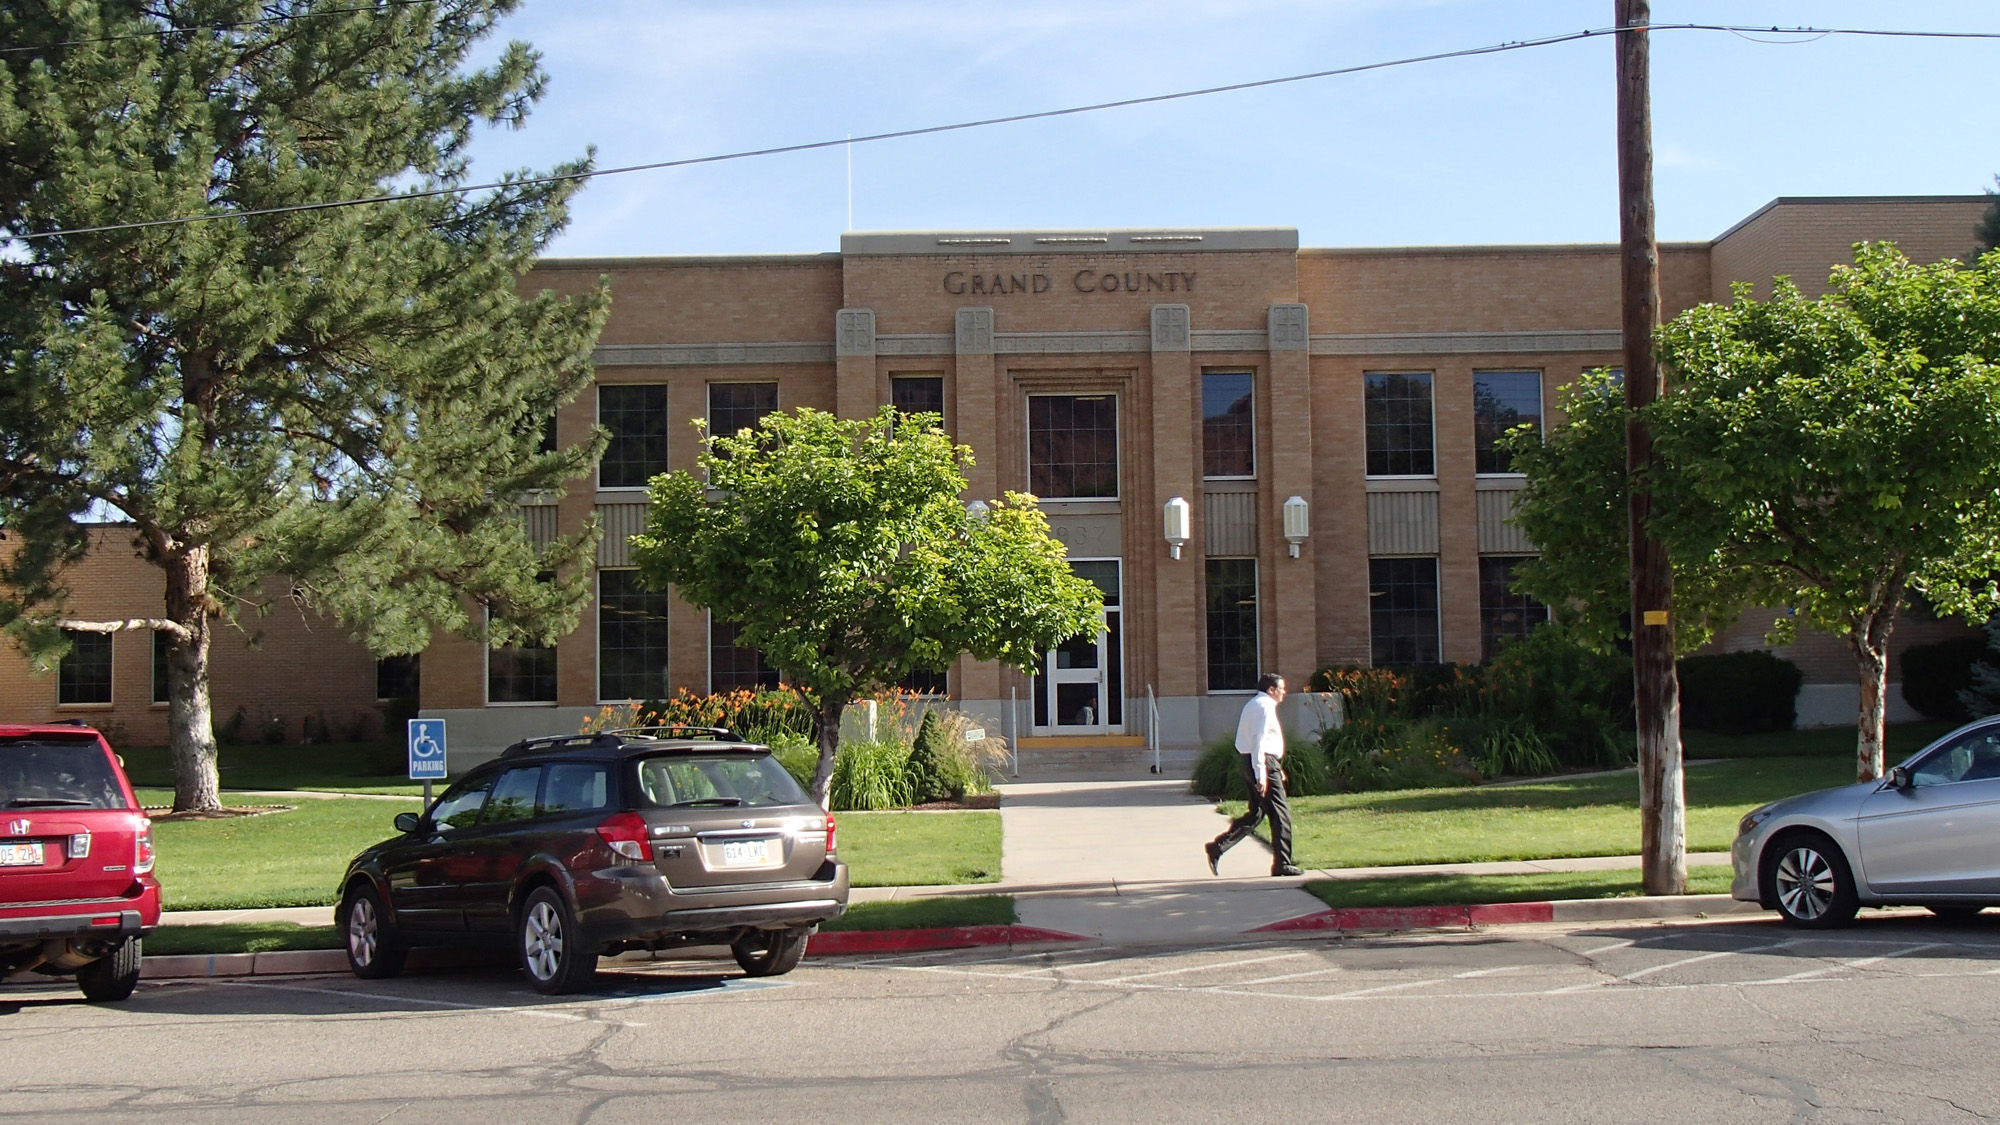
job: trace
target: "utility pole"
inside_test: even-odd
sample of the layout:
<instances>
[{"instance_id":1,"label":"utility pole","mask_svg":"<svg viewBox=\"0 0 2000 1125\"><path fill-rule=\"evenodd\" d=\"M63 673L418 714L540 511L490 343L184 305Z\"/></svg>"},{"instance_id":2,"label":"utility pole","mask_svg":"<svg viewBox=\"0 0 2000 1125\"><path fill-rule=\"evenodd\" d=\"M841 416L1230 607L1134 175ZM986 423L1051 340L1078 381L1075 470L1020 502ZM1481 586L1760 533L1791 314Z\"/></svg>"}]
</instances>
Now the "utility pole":
<instances>
[{"instance_id":1,"label":"utility pole","mask_svg":"<svg viewBox=\"0 0 2000 1125\"><path fill-rule=\"evenodd\" d=\"M1635 412L1655 401L1665 389L1651 336L1660 319L1658 252L1654 226L1649 80L1649 0L1614 0L1617 56L1617 135L1620 194L1622 321L1627 422L1628 524L1638 768L1640 777L1642 882L1645 893L1657 895L1686 893L1685 808L1672 605L1672 570L1664 547L1649 531L1650 498L1640 486L1654 457L1650 429Z\"/></svg>"}]
</instances>

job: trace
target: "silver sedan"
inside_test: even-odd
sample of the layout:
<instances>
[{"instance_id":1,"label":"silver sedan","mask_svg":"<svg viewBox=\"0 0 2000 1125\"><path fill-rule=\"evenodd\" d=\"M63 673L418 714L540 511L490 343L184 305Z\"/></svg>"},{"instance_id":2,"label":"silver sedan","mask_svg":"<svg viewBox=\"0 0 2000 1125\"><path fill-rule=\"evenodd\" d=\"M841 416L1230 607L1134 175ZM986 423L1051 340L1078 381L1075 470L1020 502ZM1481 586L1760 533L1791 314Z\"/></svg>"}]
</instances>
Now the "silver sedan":
<instances>
[{"instance_id":1,"label":"silver sedan","mask_svg":"<svg viewBox=\"0 0 2000 1125\"><path fill-rule=\"evenodd\" d=\"M1734 876L1731 896L1778 910L1789 923L1810 927L1831 927L1849 923L1860 906L1921 905L1946 918L1969 917L2000 902L2000 715L1960 727L1906 760L1883 779L1788 798L1754 809L1742 819L1732 850Z\"/></svg>"}]
</instances>

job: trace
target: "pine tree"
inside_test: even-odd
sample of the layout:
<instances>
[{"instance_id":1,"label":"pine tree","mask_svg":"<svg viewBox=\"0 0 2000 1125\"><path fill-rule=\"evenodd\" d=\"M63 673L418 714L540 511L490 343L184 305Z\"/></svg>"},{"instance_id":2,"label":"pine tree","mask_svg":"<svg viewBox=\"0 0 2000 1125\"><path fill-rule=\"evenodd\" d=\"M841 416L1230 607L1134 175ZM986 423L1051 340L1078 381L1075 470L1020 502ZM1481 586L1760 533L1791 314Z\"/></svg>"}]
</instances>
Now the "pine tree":
<instances>
[{"instance_id":1,"label":"pine tree","mask_svg":"<svg viewBox=\"0 0 2000 1125\"><path fill-rule=\"evenodd\" d=\"M964 791L953 792L953 784L946 767L945 756L946 751L945 734L934 710L927 709L920 723L906 768L906 772L912 792L912 804L961 797Z\"/></svg>"},{"instance_id":2,"label":"pine tree","mask_svg":"<svg viewBox=\"0 0 2000 1125\"><path fill-rule=\"evenodd\" d=\"M524 493L555 489L589 471L599 440L556 449L545 443L555 410L590 383L590 354L609 296L516 295L535 256L561 227L579 178L425 195L470 184L467 145L480 127L519 126L546 84L535 54L514 42L483 70L464 64L516 0L444 0L356 5L349 0L106 0L96 3L0 2L0 42L38 48L0 54L0 229L12 242L0 278L0 626L44 668L64 653L67 630L153 629L171 636L169 724L177 809L219 805L207 661L215 629L284 600L334 617L379 654L420 651L439 627L497 644L550 639L572 627L587 595L593 530L538 546L528 538L516 506ZM164 615L115 623L72 616L64 573L94 547L123 550L125 539L164 579ZM391 201L328 209L317 204L380 195Z\"/></svg>"},{"instance_id":3,"label":"pine tree","mask_svg":"<svg viewBox=\"0 0 2000 1125\"><path fill-rule=\"evenodd\" d=\"M1988 641L1987 649L1980 659L1973 662L1969 687L1958 694L1971 718L2000 714L2000 614L1987 621L1985 631Z\"/></svg>"}]
</instances>

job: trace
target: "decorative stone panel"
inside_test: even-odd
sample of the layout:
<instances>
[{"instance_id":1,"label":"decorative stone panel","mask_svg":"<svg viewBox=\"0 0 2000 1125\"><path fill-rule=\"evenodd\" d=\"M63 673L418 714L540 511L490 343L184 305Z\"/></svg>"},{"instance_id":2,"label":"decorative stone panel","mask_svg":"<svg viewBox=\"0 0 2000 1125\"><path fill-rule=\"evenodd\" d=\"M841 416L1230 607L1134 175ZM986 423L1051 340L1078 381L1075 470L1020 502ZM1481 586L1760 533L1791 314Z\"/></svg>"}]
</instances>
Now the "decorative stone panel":
<instances>
[{"instance_id":1,"label":"decorative stone panel","mask_svg":"<svg viewBox=\"0 0 2000 1125\"><path fill-rule=\"evenodd\" d=\"M861 356L872 357L875 353L875 315L872 309L866 308L839 309L836 314L836 357Z\"/></svg>"},{"instance_id":2,"label":"decorative stone panel","mask_svg":"<svg viewBox=\"0 0 2000 1125\"><path fill-rule=\"evenodd\" d=\"M1478 549L1483 554L1534 554L1538 550L1530 540L1512 521L1513 504L1518 490L1481 489L1476 494L1478 529Z\"/></svg>"},{"instance_id":3,"label":"decorative stone panel","mask_svg":"<svg viewBox=\"0 0 2000 1125\"><path fill-rule=\"evenodd\" d=\"M1184 304L1164 304L1152 306L1152 351L1187 352L1191 351L1191 308Z\"/></svg>"},{"instance_id":4,"label":"decorative stone panel","mask_svg":"<svg viewBox=\"0 0 2000 1125\"><path fill-rule=\"evenodd\" d=\"M600 504L596 509L602 531L598 552L598 566L603 567L620 567L632 565L629 537L644 532L648 505L644 503Z\"/></svg>"},{"instance_id":5,"label":"decorative stone panel","mask_svg":"<svg viewBox=\"0 0 2000 1125\"><path fill-rule=\"evenodd\" d=\"M994 330L994 310L989 307L968 307L955 310L955 350L958 355L991 355L995 353Z\"/></svg>"},{"instance_id":6,"label":"decorative stone panel","mask_svg":"<svg viewBox=\"0 0 2000 1125\"><path fill-rule=\"evenodd\" d=\"M1437 492L1392 491L1368 493L1369 551L1371 555L1433 555L1438 553L1438 496Z\"/></svg>"},{"instance_id":7,"label":"decorative stone panel","mask_svg":"<svg viewBox=\"0 0 2000 1125\"><path fill-rule=\"evenodd\" d=\"M1308 310L1305 304L1275 304L1270 307L1268 315L1269 351L1309 351L1310 341L1308 329Z\"/></svg>"},{"instance_id":8,"label":"decorative stone panel","mask_svg":"<svg viewBox=\"0 0 2000 1125\"><path fill-rule=\"evenodd\" d=\"M1209 556L1256 556L1258 552L1257 523L1257 495L1254 491L1228 492L1204 492L1204 520L1205 554Z\"/></svg>"}]
</instances>

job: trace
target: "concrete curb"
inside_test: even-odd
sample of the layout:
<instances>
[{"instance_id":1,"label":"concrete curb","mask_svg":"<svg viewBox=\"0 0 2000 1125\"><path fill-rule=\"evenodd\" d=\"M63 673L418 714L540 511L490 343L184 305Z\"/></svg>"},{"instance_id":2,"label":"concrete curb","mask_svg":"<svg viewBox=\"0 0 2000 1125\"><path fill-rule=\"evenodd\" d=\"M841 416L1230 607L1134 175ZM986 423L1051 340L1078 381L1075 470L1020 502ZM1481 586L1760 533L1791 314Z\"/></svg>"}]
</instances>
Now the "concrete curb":
<instances>
[{"instance_id":1,"label":"concrete curb","mask_svg":"<svg viewBox=\"0 0 2000 1125\"><path fill-rule=\"evenodd\" d=\"M870 953L931 951L981 946L1088 941L1084 936L1016 924L996 924L979 926L905 930L873 930L825 932L814 935L808 943L807 954L811 956L835 956Z\"/></svg>"},{"instance_id":2,"label":"concrete curb","mask_svg":"<svg viewBox=\"0 0 2000 1125\"><path fill-rule=\"evenodd\" d=\"M1704 917L1726 914L1752 914L1765 913L1757 904L1735 900L1727 895L1689 895L1608 899L1555 900L1499 904L1421 907L1376 907L1328 909L1246 930L1245 934L1317 932L1349 930L1389 930L1467 928L1472 926L1559 922L1582 922Z\"/></svg>"}]
</instances>

